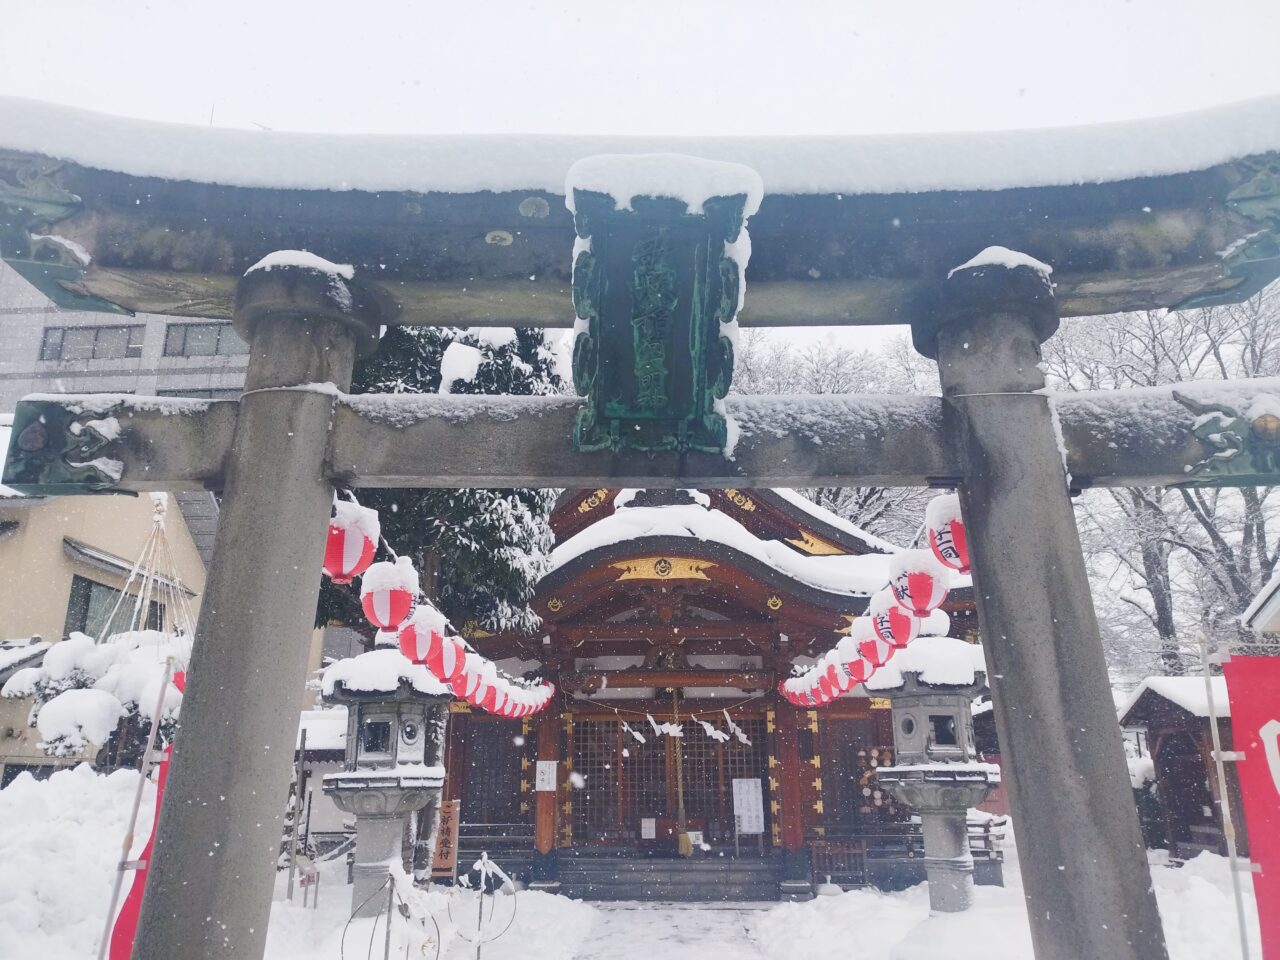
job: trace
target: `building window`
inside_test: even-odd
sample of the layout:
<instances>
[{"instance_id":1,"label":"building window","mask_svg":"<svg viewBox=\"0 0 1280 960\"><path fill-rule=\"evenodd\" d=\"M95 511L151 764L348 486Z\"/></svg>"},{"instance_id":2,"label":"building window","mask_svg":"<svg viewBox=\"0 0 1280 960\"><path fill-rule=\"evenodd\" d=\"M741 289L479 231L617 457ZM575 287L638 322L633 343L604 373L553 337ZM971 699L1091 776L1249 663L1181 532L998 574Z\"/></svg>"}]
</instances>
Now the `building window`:
<instances>
[{"instance_id":1,"label":"building window","mask_svg":"<svg viewBox=\"0 0 1280 960\"><path fill-rule=\"evenodd\" d=\"M233 388L166 388L157 391L157 395L162 396L195 399L211 399L215 400L232 399L238 399L241 395L241 390Z\"/></svg>"},{"instance_id":2,"label":"building window","mask_svg":"<svg viewBox=\"0 0 1280 960\"><path fill-rule=\"evenodd\" d=\"M182 323L167 326L164 356L189 356L243 355L248 353L248 346L233 330L230 323Z\"/></svg>"},{"instance_id":3,"label":"building window","mask_svg":"<svg viewBox=\"0 0 1280 960\"><path fill-rule=\"evenodd\" d=\"M68 361L134 358L142 357L144 333L145 328L140 325L121 326L51 327L45 329L40 355L40 360Z\"/></svg>"},{"instance_id":4,"label":"building window","mask_svg":"<svg viewBox=\"0 0 1280 960\"><path fill-rule=\"evenodd\" d=\"M133 619L135 597L127 596L121 601L122 591L76 575L73 578L63 634L78 631L95 638L104 637L127 630ZM163 630L164 609L162 604L153 600L149 602L143 629Z\"/></svg>"}]
</instances>

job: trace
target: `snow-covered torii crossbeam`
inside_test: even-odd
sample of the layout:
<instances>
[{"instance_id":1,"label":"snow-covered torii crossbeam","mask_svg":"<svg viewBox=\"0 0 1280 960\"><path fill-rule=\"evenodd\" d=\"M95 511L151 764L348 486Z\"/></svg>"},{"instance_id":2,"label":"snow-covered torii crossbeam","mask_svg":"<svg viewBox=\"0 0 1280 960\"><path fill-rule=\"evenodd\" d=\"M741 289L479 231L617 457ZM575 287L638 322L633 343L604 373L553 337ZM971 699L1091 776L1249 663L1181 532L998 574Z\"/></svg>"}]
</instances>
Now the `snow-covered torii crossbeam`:
<instances>
[{"instance_id":1,"label":"snow-covered torii crossbeam","mask_svg":"<svg viewBox=\"0 0 1280 960\"><path fill-rule=\"evenodd\" d=\"M897 395L730 396L725 407L739 429L732 456L707 453L577 452L571 442L574 420L585 401L576 397L498 397L478 395L350 395L319 384L309 389L336 400L323 463L328 481L344 487L478 487L502 485L557 487L638 486L655 487L957 486L963 475L961 455L941 397ZM1280 451L1280 377L1116 391L1045 392L1058 420L1071 488L1193 484L1254 485L1280 480L1274 470ZM240 402L104 394L32 395L18 404L4 484L37 492L222 490ZM22 431L37 422L43 443Z\"/></svg>"}]
</instances>

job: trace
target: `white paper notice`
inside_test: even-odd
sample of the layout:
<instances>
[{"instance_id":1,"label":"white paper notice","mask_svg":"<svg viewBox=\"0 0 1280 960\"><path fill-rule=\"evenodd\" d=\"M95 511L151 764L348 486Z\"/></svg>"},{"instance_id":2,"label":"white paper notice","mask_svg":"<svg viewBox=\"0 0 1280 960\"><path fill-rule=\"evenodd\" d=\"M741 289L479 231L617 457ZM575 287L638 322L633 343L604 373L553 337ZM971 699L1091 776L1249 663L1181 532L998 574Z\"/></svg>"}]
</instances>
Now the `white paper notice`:
<instances>
[{"instance_id":1,"label":"white paper notice","mask_svg":"<svg viewBox=\"0 0 1280 960\"><path fill-rule=\"evenodd\" d=\"M557 761L551 760L539 760L536 765L535 792L554 792L557 788Z\"/></svg>"},{"instance_id":2,"label":"white paper notice","mask_svg":"<svg viewBox=\"0 0 1280 960\"><path fill-rule=\"evenodd\" d=\"M640 822L641 824L641 839L648 840L656 839L656 818L642 818Z\"/></svg>"},{"instance_id":3,"label":"white paper notice","mask_svg":"<svg viewBox=\"0 0 1280 960\"><path fill-rule=\"evenodd\" d=\"M762 781L757 778L735 778L732 783L736 830L739 835L762 835L765 831L762 789Z\"/></svg>"}]
</instances>

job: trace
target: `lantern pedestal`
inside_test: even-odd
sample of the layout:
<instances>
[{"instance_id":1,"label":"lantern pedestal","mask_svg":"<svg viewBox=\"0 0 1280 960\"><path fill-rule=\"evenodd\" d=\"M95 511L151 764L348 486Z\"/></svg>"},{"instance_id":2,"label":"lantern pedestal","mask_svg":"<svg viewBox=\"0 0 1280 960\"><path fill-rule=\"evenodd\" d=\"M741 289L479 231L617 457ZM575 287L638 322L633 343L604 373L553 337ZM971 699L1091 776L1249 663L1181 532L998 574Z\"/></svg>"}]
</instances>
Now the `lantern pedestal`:
<instances>
[{"instance_id":1,"label":"lantern pedestal","mask_svg":"<svg viewBox=\"0 0 1280 960\"><path fill-rule=\"evenodd\" d=\"M441 793L444 780L444 769L419 765L408 765L387 770L360 770L327 775L323 782L323 790L341 810L356 815L356 841L353 874L352 906L355 916L377 916L385 910L385 898L375 895L386 881L390 864L400 860L405 820L408 815L424 807Z\"/></svg>"},{"instance_id":2,"label":"lantern pedestal","mask_svg":"<svg viewBox=\"0 0 1280 960\"><path fill-rule=\"evenodd\" d=\"M967 810L985 799L1000 781L999 769L992 764L955 762L883 767L877 770L877 781L886 787L898 801L908 805L921 816L925 849L925 867L929 885L930 905L932 912L962 912L972 907L974 882L974 862L968 843Z\"/></svg>"}]
</instances>

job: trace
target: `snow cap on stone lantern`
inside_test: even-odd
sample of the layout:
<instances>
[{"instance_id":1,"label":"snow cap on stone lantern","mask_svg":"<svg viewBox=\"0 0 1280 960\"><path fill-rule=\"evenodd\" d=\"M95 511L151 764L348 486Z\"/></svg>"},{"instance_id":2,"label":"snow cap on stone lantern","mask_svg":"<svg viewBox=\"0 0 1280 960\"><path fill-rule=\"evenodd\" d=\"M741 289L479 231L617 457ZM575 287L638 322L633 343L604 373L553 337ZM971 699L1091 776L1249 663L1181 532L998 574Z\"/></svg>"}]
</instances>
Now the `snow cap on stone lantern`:
<instances>
[{"instance_id":1,"label":"snow cap on stone lantern","mask_svg":"<svg viewBox=\"0 0 1280 960\"><path fill-rule=\"evenodd\" d=\"M877 592L871 599L868 609L868 618L876 635L882 640L899 648L904 647L918 635L921 621L900 605L893 590L886 587Z\"/></svg>"},{"instance_id":2,"label":"snow cap on stone lantern","mask_svg":"<svg viewBox=\"0 0 1280 960\"><path fill-rule=\"evenodd\" d=\"M890 586L899 604L915 617L923 618L942 604L947 595L951 572L935 558L931 550L915 549L902 551L893 555L890 560Z\"/></svg>"},{"instance_id":3,"label":"snow cap on stone lantern","mask_svg":"<svg viewBox=\"0 0 1280 960\"><path fill-rule=\"evenodd\" d=\"M324 571L336 584L348 584L367 569L372 562L380 535L380 525L377 511L350 501L335 500L329 525L323 564Z\"/></svg>"},{"instance_id":4,"label":"snow cap on stone lantern","mask_svg":"<svg viewBox=\"0 0 1280 960\"><path fill-rule=\"evenodd\" d=\"M931 549L935 557L944 565L962 574L970 573L970 560L965 528L961 513L959 497L955 494L935 496L927 505L925 519Z\"/></svg>"},{"instance_id":5,"label":"snow cap on stone lantern","mask_svg":"<svg viewBox=\"0 0 1280 960\"><path fill-rule=\"evenodd\" d=\"M372 564L361 577L361 601L364 612L369 621L382 630L393 630L399 627L408 616L419 593L419 577L409 557L399 557L393 562L383 561Z\"/></svg>"}]
</instances>

